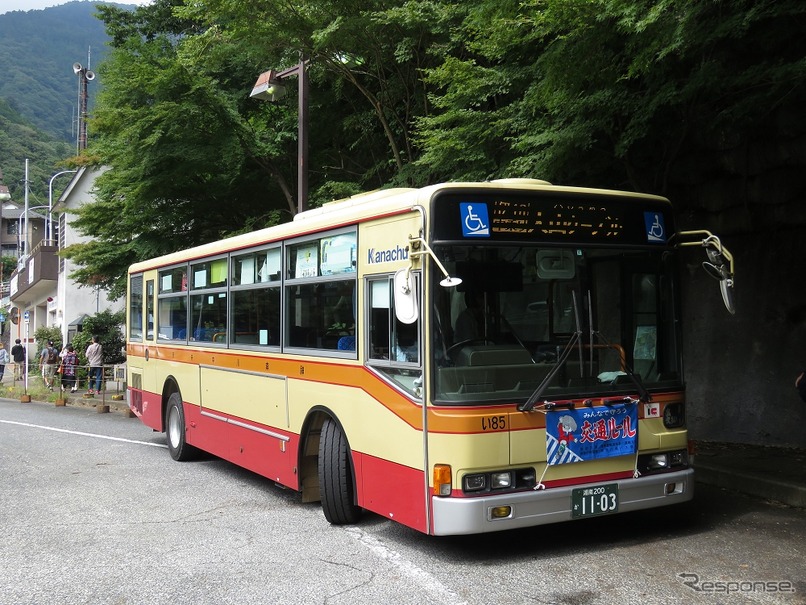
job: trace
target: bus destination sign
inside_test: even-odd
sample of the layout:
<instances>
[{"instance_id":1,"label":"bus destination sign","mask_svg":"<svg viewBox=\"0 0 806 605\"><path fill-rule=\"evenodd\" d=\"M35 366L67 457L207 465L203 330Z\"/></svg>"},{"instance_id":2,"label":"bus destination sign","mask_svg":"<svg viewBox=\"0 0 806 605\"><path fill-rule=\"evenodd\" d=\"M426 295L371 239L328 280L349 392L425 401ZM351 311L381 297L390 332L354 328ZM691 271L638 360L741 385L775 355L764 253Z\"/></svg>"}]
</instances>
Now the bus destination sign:
<instances>
[{"instance_id":1,"label":"bus destination sign","mask_svg":"<svg viewBox=\"0 0 806 605\"><path fill-rule=\"evenodd\" d=\"M660 198L568 195L563 192L532 194L515 193L494 196L451 192L438 196L434 201L434 239L446 241L495 241L591 244L623 244L642 245L667 243L673 222L669 202Z\"/></svg>"},{"instance_id":2,"label":"bus destination sign","mask_svg":"<svg viewBox=\"0 0 806 605\"><path fill-rule=\"evenodd\" d=\"M593 204L558 202L553 204L536 206L526 201L494 200L492 204L491 231L495 234L513 234L530 236L536 234L547 236L555 235L585 239L617 239L624 229L624 219L611 208Z\"/></svg>"}]
</instances>

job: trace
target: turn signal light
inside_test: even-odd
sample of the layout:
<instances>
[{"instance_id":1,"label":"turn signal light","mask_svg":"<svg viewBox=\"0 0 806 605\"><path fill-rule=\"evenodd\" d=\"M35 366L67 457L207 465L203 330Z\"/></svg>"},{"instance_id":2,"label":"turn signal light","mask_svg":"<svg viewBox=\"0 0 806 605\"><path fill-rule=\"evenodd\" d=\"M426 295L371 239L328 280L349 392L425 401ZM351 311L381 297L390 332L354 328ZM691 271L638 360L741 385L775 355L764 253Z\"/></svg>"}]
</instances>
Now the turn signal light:
<instances>
[{"instance_id":1,"label":"turn signal light","mask_svg":"<svg viewBox=\"0 0 806 605\"><path fill-rule=\"evenodd\" d=\"M451 467L448 465L440 464L436 464L433 469L433 494L439 496L450 496L452 489L452 476Z\"/></svg>"}]
</instances>

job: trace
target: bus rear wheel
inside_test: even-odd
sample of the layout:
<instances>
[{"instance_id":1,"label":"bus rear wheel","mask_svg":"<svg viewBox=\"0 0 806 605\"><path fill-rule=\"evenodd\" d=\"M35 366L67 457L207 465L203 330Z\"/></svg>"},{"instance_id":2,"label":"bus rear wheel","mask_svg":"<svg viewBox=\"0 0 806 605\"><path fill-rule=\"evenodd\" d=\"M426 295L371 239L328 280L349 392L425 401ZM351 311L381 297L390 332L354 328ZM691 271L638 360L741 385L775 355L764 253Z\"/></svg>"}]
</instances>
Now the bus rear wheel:
<instances>
[{"instance_id":1,"label":"bus rear wheel","mask_svg":"<svg viewBox=\"0 0 806 605\"><path fill-rule=\"evenodd\" d=\"M357 522L361 515L361 508L355 504L355 494L349 447L342 431L334 420L327 418L322 425L319 446L318 472L322 506L325 517L332 524L349 524Z\"/></svg>"},{"instance_id":2,"label":"bus rear wheel","mask_svg":"<svg viewBox=\"0 0 806 605\"><path fill-rule=\"evenodd\" d=\"M171 457L177 461L186 461L193 458L197 450L186 442L186 427L182 400L181 396L177 391L170 395L167 404L166 429L168 447Z\"/></svg>"}]
</instances>

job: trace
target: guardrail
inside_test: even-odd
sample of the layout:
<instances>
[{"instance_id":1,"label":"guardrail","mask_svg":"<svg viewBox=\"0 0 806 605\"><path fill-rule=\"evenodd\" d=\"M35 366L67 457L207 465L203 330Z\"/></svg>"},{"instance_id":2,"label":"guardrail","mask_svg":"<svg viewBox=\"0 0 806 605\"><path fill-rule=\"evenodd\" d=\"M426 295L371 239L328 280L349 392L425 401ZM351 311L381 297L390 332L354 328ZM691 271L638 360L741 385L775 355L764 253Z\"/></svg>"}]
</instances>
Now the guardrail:
<instances>
[{"instance_id":1,"label":"guardrail","mask_svg":"<svg viewBox=\"0 0 806 605\"><path fill-rule=\"evenodd\" d=\"M87 365L76 365L76 377L74 390L69 387L62 389L62 375L57 372L58 365L54 366L52 377L48 375L52 385L51 391L56 392L72 393L77 396L86 397L94 397L99 396L101 404L105 405L108 398L112 400L123 400L126 390L126 379L125 364L102 365L101 387L96 390L94 386L95 378L90 375L91 366ZM13 386L19 386L26 381L24 371L28 371L28 387L35 385L40 388L49 388L46 381L44 364L30 363L26 365L10 362L6 366L3 382L7 382L10 375Z\"/></svg>"}]
</instances>

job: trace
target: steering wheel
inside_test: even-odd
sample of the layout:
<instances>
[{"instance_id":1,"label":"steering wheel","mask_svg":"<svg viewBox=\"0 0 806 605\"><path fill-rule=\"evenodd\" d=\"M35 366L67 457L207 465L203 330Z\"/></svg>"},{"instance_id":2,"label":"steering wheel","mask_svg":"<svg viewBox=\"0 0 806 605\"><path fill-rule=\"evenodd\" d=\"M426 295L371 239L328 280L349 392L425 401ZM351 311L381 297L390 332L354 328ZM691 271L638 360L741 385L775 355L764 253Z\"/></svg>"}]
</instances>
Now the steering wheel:
<instances>
[{"instance_id":1,"label":"steering wheel","mask_svg":"<svg viewBox=\"0 0 806 605\"><path fill-rule=\"evenodd\" d=\"M484 337L474 337L476 338L471 338L455 343L448 348L447 347L446 354L450 357L452 357L453 352L458 350L466 346L477 343L483 344L484 343L495 344L494 340Z\"/></svg>"}]
</instances>

